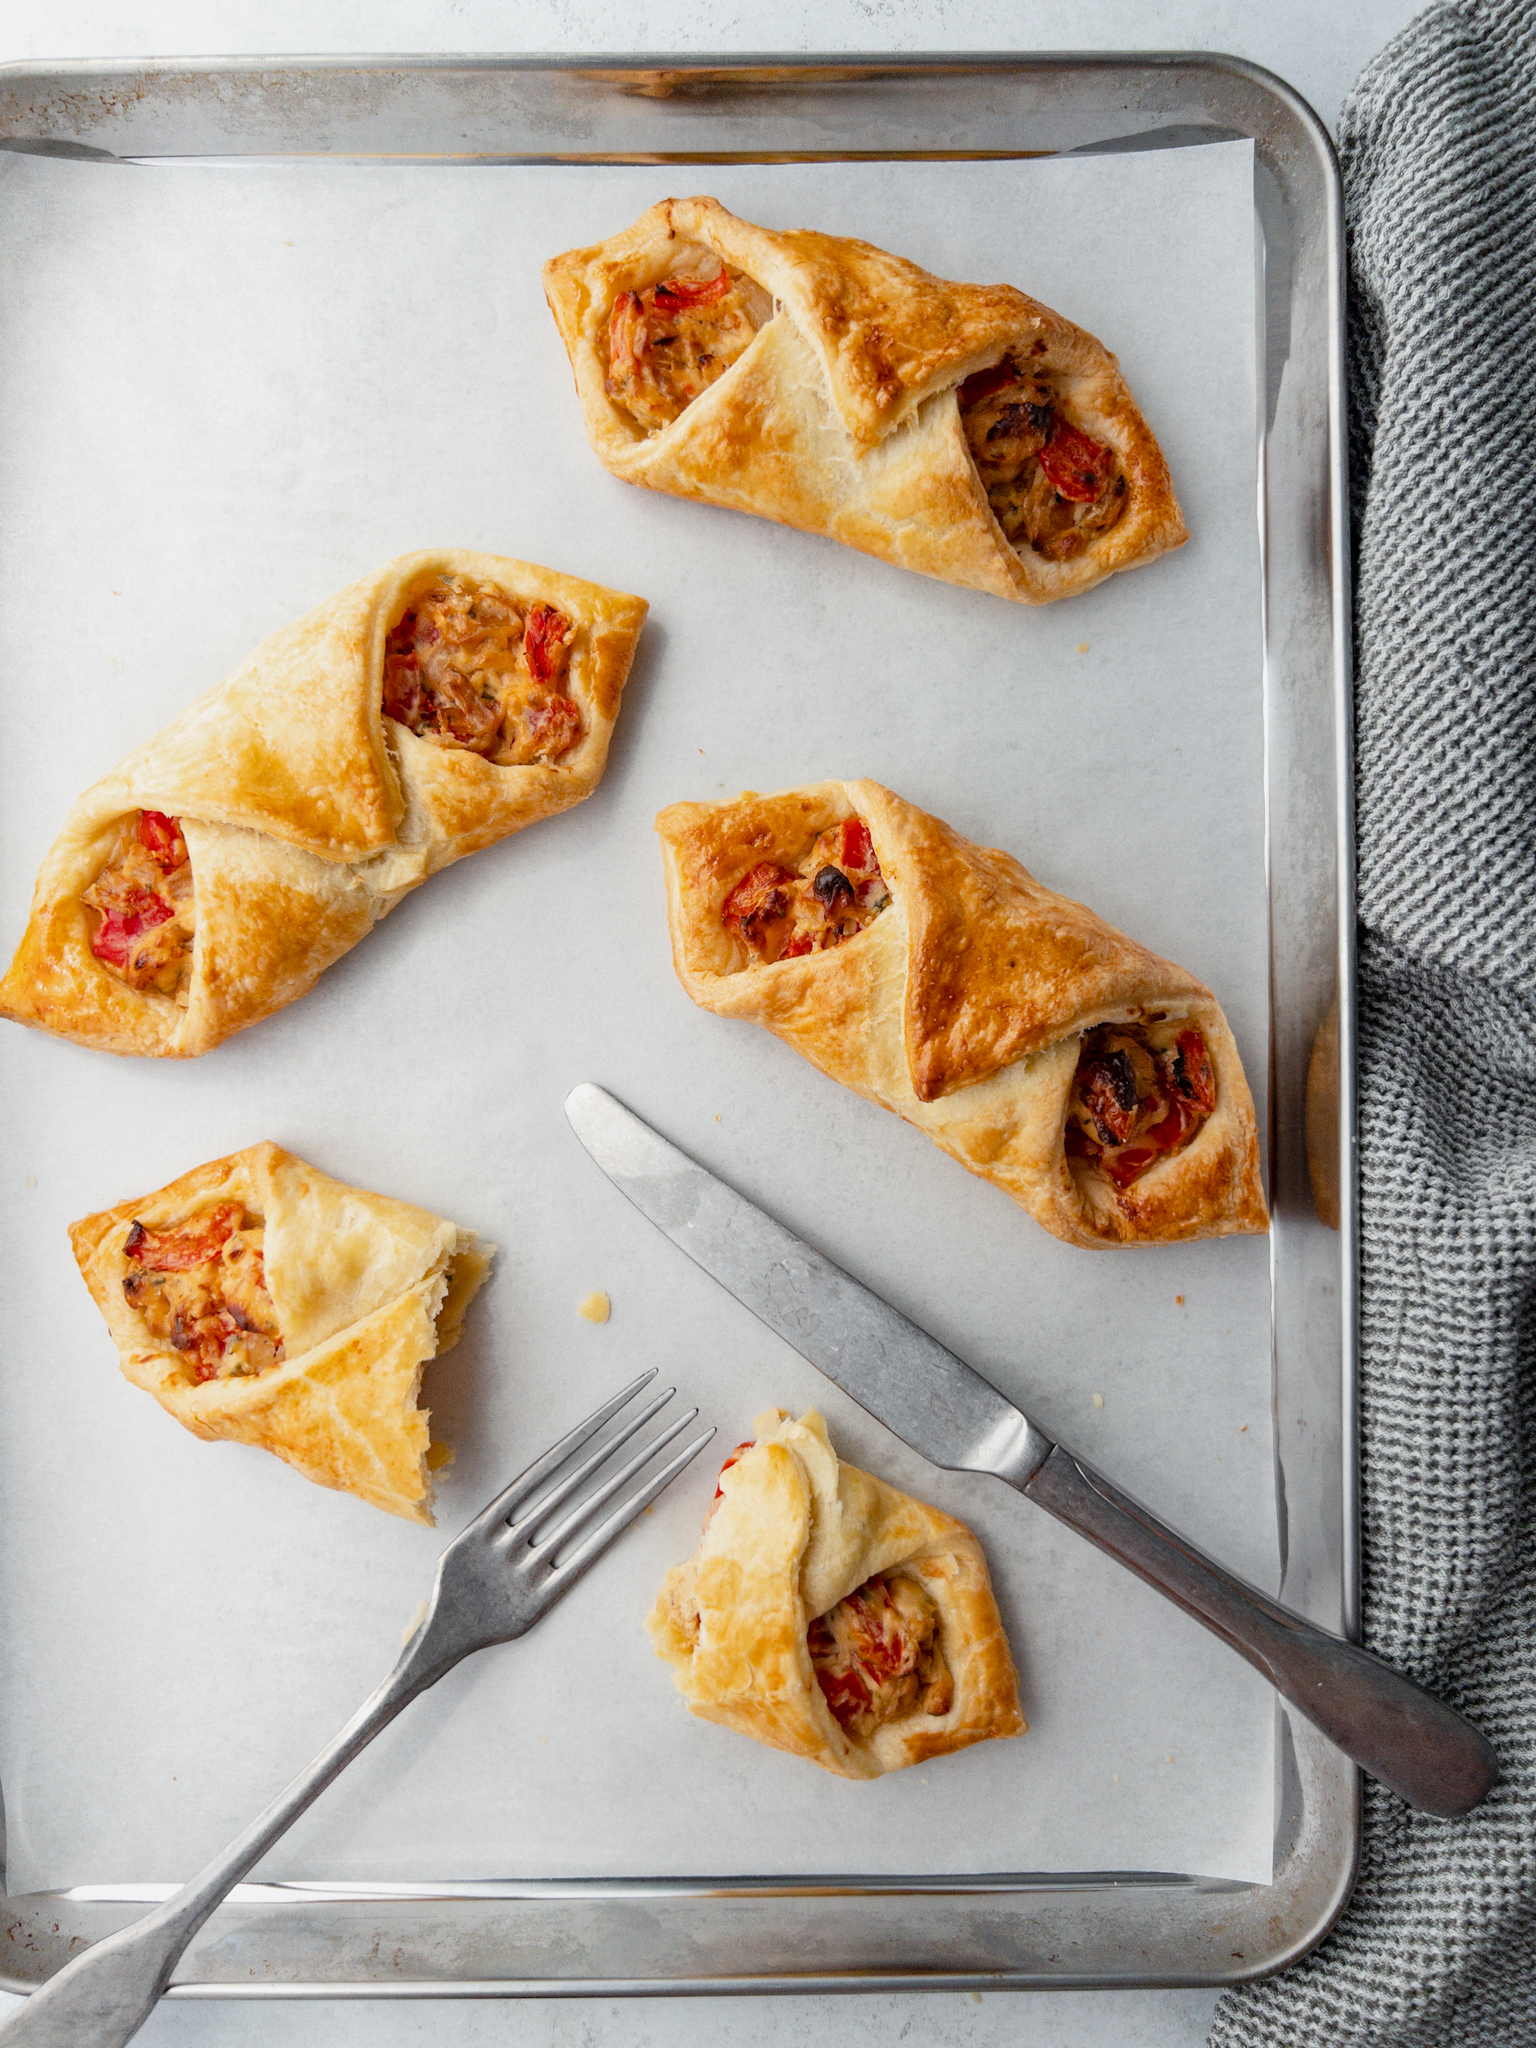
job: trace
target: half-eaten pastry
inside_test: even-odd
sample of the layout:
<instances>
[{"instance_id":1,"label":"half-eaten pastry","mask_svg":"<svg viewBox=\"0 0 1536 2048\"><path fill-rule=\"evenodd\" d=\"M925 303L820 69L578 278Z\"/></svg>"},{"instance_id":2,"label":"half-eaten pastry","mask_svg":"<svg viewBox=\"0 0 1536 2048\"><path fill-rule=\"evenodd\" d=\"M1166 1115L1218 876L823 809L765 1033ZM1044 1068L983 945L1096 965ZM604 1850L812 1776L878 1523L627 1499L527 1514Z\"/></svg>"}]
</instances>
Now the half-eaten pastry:
<instances>
[{"instance_id":1,"label":"half-eaten pastry","mask_svg":"<svg viewBox=\"0 0 1536 2048\"><path fill-rule=\"evenodd\" d=\"M670 1572L648 1625L658 1653L673 1665L675 1683L693 1712L851 1779L866 1779L1025 1728L1016 1675L980 1546L961 1522L838 1460L819 1412L794 1420L774 1409L757 1419L755 1441L740 1445L725 1463L696 1556Z\"/></svg>"},{"instance_id":2,"label":"half-eaten pastry","mask_svg":"<svg viewBox=\"0 0 1536 2048\"><path fill-rule=\"evenodd\" d=\"M231 676L79 798L42 866L27 930L0 989L0 1013L105 1051L160 1056L195 1056L299 997L407 893L448 864L582 800L600 781L624 683L647 608L643 600L524 563L457 550L400 557L271 637Z\"/></svg>"},{"instance_id":3,"label":"half-eaten pastry","mask_svg":"<svg viewBox=\"0 0 1536 2048\"><path fill-rule=\"evenodd\" d=\"M337 1182L269 1142L190 1171L160 1191L85 1218L69 1229L76 1261L118 1347L121 1370L198 1438L238 1440L275 1453L307 1478L430 1526L432 1473L451 1453L429 1440L429 1412L417 1406L424 1366L458 1342L469 1303L486 1277L494 1247L424 1210Z\"/></svg>"},{"instance_id":4,"label":"half-eaten pastry","mask_svg":"<svg viewBox=\"0 0 1536 2048\"><path fill-rule=\"evenodd\" d=\"M753 226L709 198L663 200L624 232L546 263L545 290L569 355L592 449L614 474L635 484L751 513L838 540L896 565L1021 602L1043 603L1087 589L1114 571L1148 562L1188 538L1162 454L1111 354L1093 336L1011 286L953 284L862 241Z\"/></svg>"},{"instance_id":5,"label":"half-eaten pastry","mask_svg":"<svg viewBox=\"0 0 1536 2048\"><path fill-rule=\"evenodd\" d=\"M763 1024L836 1080L903 1116L973 1172L1003 1188L1053 1234L1087 1248L1165 1242L1267 1229L1253 1104L1233 1036L1215 996L1192 976L1114 930L1087 908L1042 886L1009 854L975 845L873 781L844 781L717 804L675 803L656 819L664 851L674 964L687 993L705 1009Z\"/></svg>"}]
</instances>

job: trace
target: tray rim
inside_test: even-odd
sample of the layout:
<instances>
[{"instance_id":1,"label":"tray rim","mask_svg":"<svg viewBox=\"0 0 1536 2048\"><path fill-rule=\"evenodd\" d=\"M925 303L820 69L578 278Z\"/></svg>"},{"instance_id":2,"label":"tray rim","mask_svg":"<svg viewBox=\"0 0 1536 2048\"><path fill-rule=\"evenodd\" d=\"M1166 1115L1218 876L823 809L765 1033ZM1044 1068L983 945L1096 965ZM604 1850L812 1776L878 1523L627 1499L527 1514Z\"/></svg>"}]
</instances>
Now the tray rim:
<instances>
[{"instance_id":1,"label":"tray rim","mask_svg":"<svg viewBox=\"0 0 1536 2048\"><path fill-rule=\"evenodd\" d=\"M1205 73L1249 87L1295 124L1321 178L1326 344L1329 661L1335 748L1333 801L1339 1070L1340 1597L1344 1632L1358 1634L1358 1304L1356 1214L1353 808L1350 577L1343 343L1344 271L1342 190L1332 142L1315 112L1286 81L1251 61L1205 50L1135 50L1086 52L708 53L427 53L22 61L0 65L0 149L118 161L214 161L207 153L122 152L7 132L14 89L225 79L247 83L302 74L569 74L612 86L647 78L627 96L652 100L729 87L784 91L896 79L1075 73ZM172 1983L165 1996L222 1998L694 1996L1236 1984L1286 1968L1325 1937L1347 1904L1359 1860L1359 1774L1277 1700L1277 1762L1315 1793L1284 1851L1277 1841L1275 1882L1269 1886L1161 1872L1015 1872L970 1877L515 1880L478 1884L259 1883L240 1887L208 1930L217 1934L230 1910L291 1913L295 1906L519 1901L551 1905L561 1899L826 1901L830 1898L1077 1898L1135 1894L1250 1902L1265 1894L1272 1945L1260 1955L1231 1951L1241 1969L955 1969L851 1964L841 1969L680 1975L214 1978ZM1061 150L704 151L519 153L229 149L215 156L340 162L414 161L428 167L514 162L694 162L802 160L1019 158L1156 147L1151 126ZM136 1916L118 1909L168 1895L172 1886L118 1885L0 1896L0 1926L26 1958L0 1970L0 1988L23 1993L36 1987L79 1946ZM1324 1882L1302 1925L1280 1927L1285 1877L1300 1862L1315 1864ZM1271 635L1265 613L1265 728L1270 724ZM1251 139L1262 161L1261 135L1248 129L1215 130L1210 139ZM1260 520L1268 584L1269 540L1262 461ZM1220 1923L1237 1931L1231 1911L1215 1905ZM1273 782L1266 743L1266 809Z\"/></svg>"}]
</instances>

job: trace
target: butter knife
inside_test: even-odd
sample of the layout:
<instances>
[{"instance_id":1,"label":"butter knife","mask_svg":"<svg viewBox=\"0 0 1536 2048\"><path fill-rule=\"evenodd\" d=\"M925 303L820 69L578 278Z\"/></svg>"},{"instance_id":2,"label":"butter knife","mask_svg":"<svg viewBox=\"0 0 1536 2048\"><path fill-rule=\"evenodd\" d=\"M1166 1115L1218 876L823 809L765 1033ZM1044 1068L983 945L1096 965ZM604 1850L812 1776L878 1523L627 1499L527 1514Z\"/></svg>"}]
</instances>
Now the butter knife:
<instances>
[{"instance_id":1,"label":"butter knife","mask_svg":"<svg viewBox=\"0 0 1536 2048\"><path fill-rule=\"evenodd\" d=\"M933 1465L998 1478L1136 1573L1253 1664L1291 1704L1371 1775L1423 1811L1450 1818L1478 1806L1498 1779L1498 1763L1490 1743L1470 1722L1370 1652L1315 1626L1236 1577L1051 1438L986 1379L898 1311L675 1147L599 1086L585 1082L568 1094L565 1112L580 1141L614 1185L682 1250L820 1371Z\"/></svg>"}]
</instances>

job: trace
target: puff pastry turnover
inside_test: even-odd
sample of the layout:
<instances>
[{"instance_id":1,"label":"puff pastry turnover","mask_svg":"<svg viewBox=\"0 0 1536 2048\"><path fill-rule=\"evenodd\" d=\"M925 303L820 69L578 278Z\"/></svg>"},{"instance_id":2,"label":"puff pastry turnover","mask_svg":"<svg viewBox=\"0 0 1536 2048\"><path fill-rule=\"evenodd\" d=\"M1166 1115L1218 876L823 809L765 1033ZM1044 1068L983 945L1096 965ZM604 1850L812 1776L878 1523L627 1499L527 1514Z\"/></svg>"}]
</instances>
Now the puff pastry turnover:
<instances>
[{"instance_id":1,"label":"puff pastry turnover","mask_svg":"<svg viewBox=\"0 0 1536 2048\"><path fill-rule=\"evenodd\" d=\"M273 1452L317 1484L344 1490L389 1512L431 1525L431 1467L443 1461L444 1447L429 1445L428 1413L416 1406L424 1365L457 1343L467 1308L487 1274L493 1249L453 1224L418 1208L342 1184L268 1142L195 1169L152 1195L119 1204L70 1226L75 1259L118 1347L121 1370L197 1437L245 1442Z\"/></svg>"},{"instance_id":2,"label":"puff pastry turnover","mask_svg":"<svg viewBox=\"0 0 1536 2048\"><path fill-rule=\"evenodd\" d=\"M1161 452L1112 356L1093 336L1012 287L951 283L866 243L809 231L773 232L737 218L712 198L665 200L613 238L546 263L545 290L570 359L589 437L602 463L624 480L823 534L899 566L1024 603L1043 603L1087 589L1114 571L1150 561L1188 538Z\"/></svg>"},{"instance_id":3,"label":"puff pastry turnover","mask_svg":"<svg viewBox=\"0 0 1536 2048\"><path fill-rule=\"evenodd\" d=\"M836 1080L910 1120L970 1170L1001 1187L1060 1239L1085 1247L1159 1243L1267 1229L1253 1104L1233 1037L1216 998L1195 978L1115 931L1090 910L1042 886L1006 853L977 846L873 781L833 781L768 797L747 793L730 804L675 804L660 814L674 964L685 989L703 1008L763 1024Z\"/></svg>"},{"instance_id":4,"label":"puff pastry turnover","mask_svg":"<svg viewBox=\"0 0 1536 2048\"><path fill-rule=\"evenodd\" d=\"M869 1779L979 1742L1024 1731L1017 1679L980 1546L963 1524L837 1459L819 1412L794 1421L775 1409L757 1419L755 1443L741 1445L724 1467L696 1557L670 1573L648 1624L657 1652L673 1665L676 1685L693 1712L852 1779Z\"/></svg>"},{"instance_id":5,"label":"puff pastry turnover","mask_svg":"<svg viewBox=\"0 0 1536 2048\"><path fill-rule=\"evenodd\" d=\"M269 638L224 684L198 701L78 799L40 871L27 930L0 990L0 1013L112 1053L195 1056L299 997L409 891L450 863L584 799L600 780L645 601L521 562L463 551L434 551L398 558Z\"/></svg>"}]
</instances>

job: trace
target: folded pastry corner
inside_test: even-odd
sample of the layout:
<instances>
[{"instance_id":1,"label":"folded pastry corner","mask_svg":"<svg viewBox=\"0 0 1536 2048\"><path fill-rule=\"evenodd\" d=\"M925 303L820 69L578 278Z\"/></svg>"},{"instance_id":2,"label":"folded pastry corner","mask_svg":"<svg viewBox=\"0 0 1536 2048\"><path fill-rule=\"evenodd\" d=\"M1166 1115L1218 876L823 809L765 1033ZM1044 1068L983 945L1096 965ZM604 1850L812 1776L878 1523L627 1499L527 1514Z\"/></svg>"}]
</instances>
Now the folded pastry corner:
<instances>
[{"instance_id":1,"label":"folded pastry corner","mask_svg":"<svg viewBox=\"0 0 1536 2048\"><path fill-rule=\"evenodd\" d=\"M670 1572L648 1624L657 1652L673 1666L675 1682L691 1711L847 1778L867 1779L996 1737L1024 1732L1017 1677L980 1546L964 1524L837 1459L822 1416L813 1410L797 1421L774 1409L756 1420L755 1437L726 1460L696 1556Z\"/></svg>"},{"instance_id":2,"label":"folded pastry corner","mask_svg":"<svg viewBox=\"0 0 1536 2048\"><path fill-rule=\"evenodd\" d=\"M1013 287L950 283L863 241L755 226L703 197L660 201L625 232L545 263L545 291L569 357L592 448L614 475L646 487L764 516L943 580L1032 605L1068 596L1181 545L1187 536L1163 456L1111 354L1093 336Z\"/></svg>"},{"instance_id":3,"label":"folded pastry corner","mask_svg":"<svg viewBox=\"0 0 1536 2048\"><path fill-rule=\"evenodd\" d=\"M584 799L601 780L620 697L647 608L643 600L523 562L460 550L433 550L396 559L270 637L230 676L78 799L38 875L29 924L0 989L0 1014L112 1053L193 1057L296 999L409 891L448 864Z\"/></svg>"},{"instance_id":4,"label":"folded pastry corner","mask_svg":"<svg viewBox=\"0 0 1536 2048\"><path fill-rule=\"evenodd\" d=\"M190 1171L158 1192L89 1216L69 1228L76 1261L117 1345L121 1370L197 1437L247 1442L275 1453L307 1478L431 1526L432 1472L452 1454L429 1439L429 1412L417 1406L424 1366L459 1341L468 1305L487 1275L494 1248L430 1212L335 1181L272 1143L263 1143Z\"/></svg>"},{"instance_id":5,"label":"folded pastry corner","mask_svg":"<svg viewBox=\"0 0 1536 2048\"><path fill-rule=\"evenodd\" d=\"M1042 886L1009 854L978 846L873 781L832 781L767 797L748 792L732 803L676 803L659 814L674 962L685 990L702 1008L763 1024L836 1080L908 1119L971 1171L1001 1187L1059 1238L1089 1248L1166 1242L1267 1229L1254 1108L1237 1049L1219 1002L1196 978L1117 932L1087 908Z\"/></svg>"}]
</instances>

